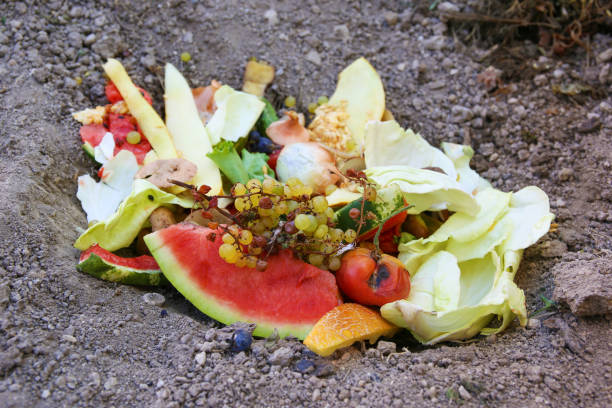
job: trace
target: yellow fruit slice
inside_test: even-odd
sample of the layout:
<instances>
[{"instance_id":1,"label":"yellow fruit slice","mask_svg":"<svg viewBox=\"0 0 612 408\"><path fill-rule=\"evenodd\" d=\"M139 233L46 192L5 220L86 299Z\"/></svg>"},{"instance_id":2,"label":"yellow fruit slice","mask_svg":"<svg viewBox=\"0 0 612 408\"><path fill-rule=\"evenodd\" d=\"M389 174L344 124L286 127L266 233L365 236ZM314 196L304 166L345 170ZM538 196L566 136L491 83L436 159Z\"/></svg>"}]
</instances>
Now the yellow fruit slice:
<instances>
[{"instance_id":1,"label":"yellow fruit slice","mask_svg":"<svg viewBox=\"0 0 612 408\"><path fill-rule=\"evenodd\" d=\"M357 341L368 340L372 344L381 336L392 336L399 328L383 319L379 312L356 303L345 303L336 307L324 315L315 325L304 341L305 345L312 351L322 356L328 356L338 349L349 346Z\"/></svg>"}]
</instances>

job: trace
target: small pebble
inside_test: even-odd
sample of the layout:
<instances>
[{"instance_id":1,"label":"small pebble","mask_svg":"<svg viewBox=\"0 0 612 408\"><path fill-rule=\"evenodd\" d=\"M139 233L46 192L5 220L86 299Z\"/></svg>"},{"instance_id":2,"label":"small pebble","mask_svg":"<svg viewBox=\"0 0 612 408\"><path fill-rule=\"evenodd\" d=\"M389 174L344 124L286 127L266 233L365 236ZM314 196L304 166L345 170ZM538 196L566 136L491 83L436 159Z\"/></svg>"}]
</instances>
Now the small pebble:
<instances>
[{"instance_id":1,"label":"small pebble","mask_svg":"<svg viewBox=\"0 0 612 408\"><path fill-rule=\"evenodd\" d=\"M144 302L150 305L157 306L162 306L165 302L165 297L159 293L151 292L152 293L148 293L144 294L142 298Z\"/></svg>"},{"instance_id":2,"label":"small pebble","mask_svg":"<svg viewBox=\"0 0 612 408\"><path fill-rule=\"evenodd\" d=\"M461 398L465 400L471 400L472 398L471 394L465 389L463 385L460 385L458 389L458 392Z\"/></svg>"},{"instance_id":3,"label":"small pebble","mask_svg":"<svg viewBox=\"0 0 612 408\"><path fill-rule=\"evenodd\" d=\"M315 363L311 360L306 359L302 359L297 362L295 367L298 372L303 373L309 373L314 371L315 367Z\"/></svg>"}]
</instances>

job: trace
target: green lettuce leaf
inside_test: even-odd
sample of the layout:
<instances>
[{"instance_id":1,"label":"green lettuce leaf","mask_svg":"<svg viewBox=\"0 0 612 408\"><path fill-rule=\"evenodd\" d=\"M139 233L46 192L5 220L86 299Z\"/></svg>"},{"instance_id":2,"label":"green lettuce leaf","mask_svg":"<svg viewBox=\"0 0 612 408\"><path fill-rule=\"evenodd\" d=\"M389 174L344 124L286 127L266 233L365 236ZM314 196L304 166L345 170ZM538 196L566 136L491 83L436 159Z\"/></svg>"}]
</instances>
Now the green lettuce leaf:
<instances>
[{"instance_id":1,"label":"green lettuce leaf","mask_svg":"<svg viewBox=\"0 0 612 408\"><path fill-rule=\"evenodd\" d=\"M265 180L265 176L270 177L274 177L274 171L268 166L267 161L269 156L264 153L250 153L247 149L243 149L241 153L242 155L242 162L245 169L248 175L249 179L257 178L261 181Z\"/></svg>"},{"instance_id":2,"label":"green lettuce leaf","mask_svg":"<svg viewBox=\"0 0 612 408\"><path fill-rule=\"evenodd\" d=\"M232 142L224 140L218 143L213 147L213 151L207 154L207 155L219 168L222 172L230 181L233 184L240 182L244 184L248 182L249 176L245 167Z\"/></svg>"},{"instance_id":3,"label":"green lettuce leaf","mask_svg":"<svg viewBox=\"0 0 612 408\"><path fill-rule=\"evenodd\" d=\"M378 167L367 168L365 172L368 178L382 187L386 187L395 184L401 189L407 202L413 206L409 209L407 213L417 214L427 210L435 210L448 209L452 211L474 215L478 213L480 209L476 199L469 193L465 192L457 182L446 175L434 171L405 166L382 166Z\"/></svg>"},{"instance_id":4,"label":"green lettuce leaf","mask_svg":"<svg viewBox=\"0 0 612 408\"><path fill-rule=\"evenodd\" d=\"M86 230L77 240L74 245L78 250L85 250L96 243L111 252L130 245L144 225L153 211L161 205L174 204L187 208L193 208L193 200L189 198L179 197L161 190L151 183L143 179L136 179L133 184L133 189L130 195L126 197L112 216L104 221L98 222Z\"/></svg>"}]
</instances>

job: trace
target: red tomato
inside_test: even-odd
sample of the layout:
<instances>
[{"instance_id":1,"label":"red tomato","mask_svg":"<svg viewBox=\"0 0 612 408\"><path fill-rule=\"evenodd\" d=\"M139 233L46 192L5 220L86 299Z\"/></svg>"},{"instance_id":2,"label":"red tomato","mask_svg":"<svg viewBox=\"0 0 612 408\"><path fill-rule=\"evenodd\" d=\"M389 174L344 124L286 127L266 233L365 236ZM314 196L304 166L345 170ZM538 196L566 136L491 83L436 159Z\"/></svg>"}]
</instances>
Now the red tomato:
<instances>
[{"instance_id":1,"label":"red tomato","mask_svg":"<svg viewBox=\"0 0 612 408\"><path fill-rule=\"evenodd\" d=\"M377 259L375 252L365 248L357 248L346 253L342 259L341 267L336 273L337 283L342 292L351 299L361 304L381 306L390 302L406 298L410 291L410 275L399 259L386 254Z\"/></svg>"},{"instance_id":2,"label":"red tomato","mask_svg":"<svg viewBox=\"0 0 612 408\"><path fill-rule=\"evenodd\" d=\"M112 105L117 102L123 100L123 98L114 83L108 82L105 88L105 93L108 100ZM145 99L149 104L152 104L152 99L148 92L143 89L144 88L137 87Z\"/></svg>"},{"instance_id":3,"label":"red tomato","mask_svg":"<svg viewBox=\"0 0 612 408\"><path fill-rule=\"evenodd\" d=\"M277 170L276 169L277 160L280 154L282 149L278 149L271 153L267 162L268 166L273 170Z\"/></svg>"}]
</instances>

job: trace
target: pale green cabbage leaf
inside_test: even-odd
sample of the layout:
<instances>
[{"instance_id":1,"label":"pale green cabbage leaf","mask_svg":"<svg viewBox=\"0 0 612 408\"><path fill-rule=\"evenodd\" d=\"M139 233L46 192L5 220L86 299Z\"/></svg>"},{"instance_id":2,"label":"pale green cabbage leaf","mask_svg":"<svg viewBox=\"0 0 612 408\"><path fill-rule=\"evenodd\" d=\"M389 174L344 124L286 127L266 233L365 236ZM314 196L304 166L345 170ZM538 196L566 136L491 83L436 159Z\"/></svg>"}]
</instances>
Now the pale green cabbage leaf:
<instances>
[{"instance_id":1,"label":"pale green cabbage leaf","mask_svg":"<svg viewBox=\"0 0 612 408\"><path fill-rule=\"evenodd\" d=\"M537 187L529 186L515 193L504 193L491 188L480 191L476 196L480 209L477 215L454 214L430 238L410 241L399 246L400 258L412 273L411 290L409 298L384 305L381 309L382 316L396 325L409 329L418 340L425 344L433 344L443 341L467 339L479 333L487 335L504 330L516 316L523 326L527 318L524 293L513 281L521 260L523 249L534 243L547 232L554 217L550 212L548 198L544 192ZM501 323L492 327L486 327L496 315Z\"/></svg>"},{"instance_id":2,"label":"pale green cabbage leaf","mask_svg":"<svg viewBox=\"0 0 612 408\"><path fill-rule=\"evenodd\" d=\"M157 208L163 205L174 204L187 208L193 208L193 200L187 196L181 197L165 192L144 179L136 179L133 184L132 192L123 200L114 214L106 220L98 222L87 229L77 240L74 245L78 250L85 250L96 243L111 252L130 245L147 221L151 213Z\"/></svg>"},{"instance_id":3,"label":"pale green cabbage leaf","mask_svg":"<svg viewBox=\"0 0 612 408\"><path fill-rule=\"evenodd\" d=\"M367 168L384 166L403 165L419 169L429 167L436 167L442 170L453 180L457 180L457 171L452 160L440 150L433 147L421 136L410 129L405 130L395 121L371 121L366 124L364 143L364 157Z\"/></svg>"},{"instance_id":4,"label":"pale green cabbage leaf","mask_svg":"<svg viewBox=\"0 0 612 408\"><path fill-rule=\"evenodd\" d=\"M368 178L376 183L381 187L386 187L395 184L402 190L405 199L412 207L407 211L412 214L417 214L427 210L435 210L448 209L452 211L474 215L478 213L480 209L475 197L461 189L459 183L448 176L435 171L420 169L408 166L397 165L367 168L365 172Z\"/></svg>"},{"instance_id":5,"label":"pale green cabbage leaf","mask_svg":"<svg viewBox=\"0 0 612 408\"><path fill-rule=\"evenodd\" d=\"M216 91L214 97L217 108L213 115L206 125L206 129L210 138L211 143L213 146L222 140L236 142L241 138L247 135L253 127L263 111L265 104L256 96L235 90L227 85L224 85Z\"/></svg>"}]
</instances>

